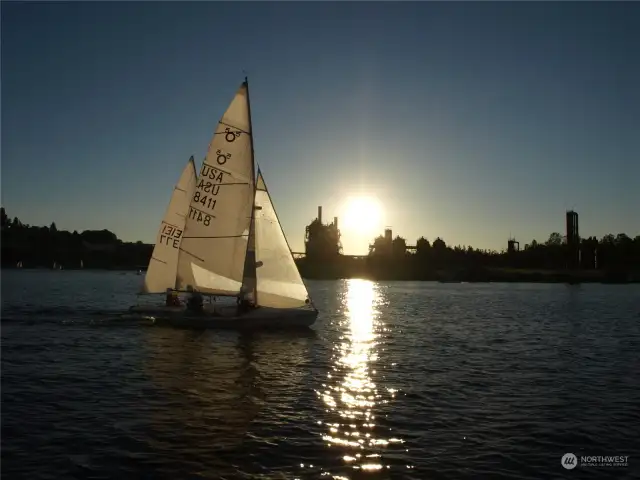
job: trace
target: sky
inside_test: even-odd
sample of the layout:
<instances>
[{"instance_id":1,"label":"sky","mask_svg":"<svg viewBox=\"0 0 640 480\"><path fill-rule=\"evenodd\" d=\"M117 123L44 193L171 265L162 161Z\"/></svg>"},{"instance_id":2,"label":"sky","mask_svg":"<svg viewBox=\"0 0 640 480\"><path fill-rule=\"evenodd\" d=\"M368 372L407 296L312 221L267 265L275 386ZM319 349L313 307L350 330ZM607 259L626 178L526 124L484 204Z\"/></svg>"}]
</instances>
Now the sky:
<instances>
[{"instance_id":1,"label":"sky","mask_svg":"<svg viewBox=\"0 0 640 480\"><path fill-rule=\"evenodd\" d=\"M109 229L123 240L153 243L173 188L190 154L201 162L218 121L248 71L250 82L255 152L292 250L304 251L304 227L314 219L319 204L327 221L344 213L346 198L362 195L376 197L382 206L380 233L386 225L413 244L418 237L442 238L449 244L503 250L511 234L522 243L546 240L552 231L564 232L564 211L573 208L580 214L580 236L640 233L640 3L634 2L468 2L285 2L1 3L1 37L1 200L9 215L32 225L55 225L64 230ZM344 254L364 254L375 233L350 230L342 230Z\"/></svg>"}]
</instances>

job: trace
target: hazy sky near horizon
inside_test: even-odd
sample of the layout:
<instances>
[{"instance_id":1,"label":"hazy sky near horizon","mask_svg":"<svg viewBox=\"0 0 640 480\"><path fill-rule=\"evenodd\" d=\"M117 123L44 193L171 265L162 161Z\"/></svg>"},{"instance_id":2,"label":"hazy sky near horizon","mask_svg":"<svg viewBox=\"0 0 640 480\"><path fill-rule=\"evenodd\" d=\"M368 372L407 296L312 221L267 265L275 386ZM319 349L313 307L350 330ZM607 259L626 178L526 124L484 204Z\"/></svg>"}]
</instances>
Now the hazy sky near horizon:
<instances>
[{"instance_id":1,"label":"hazy sky near horizon","mask_svg":"<svg viewBox=\"0 0 640 480\"><path fill-rule=\"evenodd\" d=\"M640 232L640 3L461 2L251 3L194 2L2 3L2 204L9 214L35 226L55 222L60 230L110 229L123 240L153 242L173 188L189 155L202 160L216 124L248 70L250 81L256 159L262 170L293 251L303 251L304 229L322 204L326 220L341 215L344 198L362 194L376 196L384 206L382 224L413 243L420 236L500 251L511 234L523 243L546 240L552 231L564 232L564 210L574 208L579 212L581 236ZM370 239L343 230L345 253L364 253Z\"/></svg>"}]
</instances>

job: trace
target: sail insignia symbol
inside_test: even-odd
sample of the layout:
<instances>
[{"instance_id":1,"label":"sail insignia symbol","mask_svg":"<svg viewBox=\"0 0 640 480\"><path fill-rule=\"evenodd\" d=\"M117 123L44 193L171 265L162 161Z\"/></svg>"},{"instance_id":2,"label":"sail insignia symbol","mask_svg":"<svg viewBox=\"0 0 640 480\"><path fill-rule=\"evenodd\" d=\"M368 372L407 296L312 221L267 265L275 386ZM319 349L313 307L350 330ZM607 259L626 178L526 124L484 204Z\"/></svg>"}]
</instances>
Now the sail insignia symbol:
<instances>
[{"instance_id":1,"label":"sail insignia symbol","mask_svg":"<svg viewBox=\"0 0 640 480\"><path fill-rule=\"evenodd\" d=\"M574 454L570 453L567 453L563 455L561 460L561 464L564 468L569 470L575 468L577 465L577 458Z\"/></svg>"}]
</instances>

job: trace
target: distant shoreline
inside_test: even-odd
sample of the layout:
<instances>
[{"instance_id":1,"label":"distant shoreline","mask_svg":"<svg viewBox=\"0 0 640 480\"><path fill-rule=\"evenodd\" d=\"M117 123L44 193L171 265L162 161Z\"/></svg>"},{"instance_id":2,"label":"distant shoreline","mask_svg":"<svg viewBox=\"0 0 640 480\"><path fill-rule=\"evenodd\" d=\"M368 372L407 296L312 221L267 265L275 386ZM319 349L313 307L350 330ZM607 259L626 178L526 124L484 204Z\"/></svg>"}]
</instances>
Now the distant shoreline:
<instances>
[{"instance_id":1,"label":"distant shoreline","mask_svg":"<svg viewBox=\"0 0 640 480\"><path fill-rule=\"evenodd\" d=\"M522 283L594 283L617 284L640 283L640 234L633 238L623 233L605 235L599 240L594 236L567 243L559 233L553 232L544 244L533 240L520 251L518 242L510 238L507 250L501 252L478 249L467 246L449 246L439 237L430 242L422 236L416 240L415 246L408 246L406 240L399 236L392 238L390 230L375 238L368 255L353 256L341 254L340 235L336 222L330 225L321 224L320 215L306 228L304 253L292 253L301 276L305 279L324 279L328 280L362 278L385 281L491 282ZM146 271L154 250L154 244L124 242L109 230L59 231L53 222L48 228L25 225L16 216L11 221L2 207L0 210L2 222L1 249L1 264L4 269L54 269L60 265L63 270Z\"/></svg>"},{"instance_id":2,"label":"distant shoreline","mask_svg":"<svg viewBox=\"0 0 640 480\"><path fill-rule=\"evenodd\" d=\"M428 272L419 276L413 275L400 275L376 274L369 272L356 272L346 275L308 266L303 269L302 277L306 280L319 280L366 279L376 281L417 281L447 283L545 283L554 284L558 283L573 284L591 283L608 284L633 284L640 283L640 272L573 271L529 269L491 268L469 271L459 271L443 270ZM78 271L105 271L136 272L140 270L144 273L146 269L134 266L119 266L106 268L63 268L62 272L67 270ZM1 270L48 271L59 271L46 267L20 268L8 266L4 266Z\"/></svg>"},{"instance_id":3,"label":"distant shoreline","mask_svg":"<svg viewBox=\"0 0 640 480\"><path fill-rule=\"evenodd\" d=\"M323 265L301 265L301 273L304 279L318 279L361 278L382 281L433 281L443 283L458 283L462 282L475 283L564 283L573 284L586 283L623 284L640 283L640 271L592 270L555 270L533 269L499 268L495 267L458 269L422 270L406 271L400 270L395 272L384 269L366 268L355 271Z\"/></svg>"}]
</instances>

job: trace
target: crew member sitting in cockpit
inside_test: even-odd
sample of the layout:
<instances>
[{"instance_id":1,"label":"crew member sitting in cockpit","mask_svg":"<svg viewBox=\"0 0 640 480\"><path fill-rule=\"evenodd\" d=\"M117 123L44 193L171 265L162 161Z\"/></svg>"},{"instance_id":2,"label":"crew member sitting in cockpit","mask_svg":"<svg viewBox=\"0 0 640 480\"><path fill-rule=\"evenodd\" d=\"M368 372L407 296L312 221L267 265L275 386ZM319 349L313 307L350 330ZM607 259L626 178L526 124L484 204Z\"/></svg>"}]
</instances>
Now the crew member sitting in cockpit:
<instances>
[{"instance_id":1,"label":"crew member sitting in cockpit","mask_svg":"<svg viewBox=\"0 0 640 480\"><path fill-rule=\"evenodd\" d=\"M177 292L170 288L167 288L166 295L166 306L171 307L181 306L180 300L178 296L178 292Z\"/></svg>"},{"instance_id":2,"label":"crew member sitting in cockpit","mask_svg":"<svg viewBox=\"0 0 640 480\"><path fill-rule=\"evenodd\" d=\"M190 285L186 288L191 294L187 302L187 308L192 311L197 312L202 312L204 307L203 306L204 301L202 296L199 291L195 291Z\"/></svg>"},{"instance_id":3,"label":"crew member sitting in cockpit","mask_svg":"<svg viewBox=\"0 0 640 480\"><path fill-rule=\"evenodd\" d=\"M251 292L241 291L239 296L237 298L237 314L240 315L247 313L256 307L253 301L253 296Z\"/></svg>"}]
</instances>

